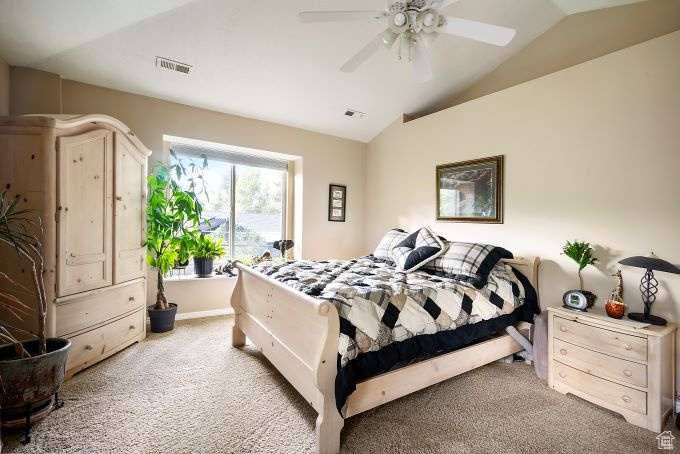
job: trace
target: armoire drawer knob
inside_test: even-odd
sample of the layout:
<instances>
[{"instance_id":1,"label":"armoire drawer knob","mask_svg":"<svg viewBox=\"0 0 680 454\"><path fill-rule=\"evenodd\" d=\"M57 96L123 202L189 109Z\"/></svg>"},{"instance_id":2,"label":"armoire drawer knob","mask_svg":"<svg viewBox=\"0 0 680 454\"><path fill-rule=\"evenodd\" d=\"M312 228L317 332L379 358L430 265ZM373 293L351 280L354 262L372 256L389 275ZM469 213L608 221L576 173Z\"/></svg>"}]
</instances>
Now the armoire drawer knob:
<instances>
[{"instance_id":1,"label":"armoire drawer knob","mask_svg":"<svg viewBox=\"0 0 680 454\"><path fill-rule=\"evenodd\" d=\"M567 354L567 350L565 349L560 349L560 353L563 355L566 355Z\"/></svg>"},{"instance_id":2,"label":"armoire drawer knob","mask_svg":"<svg viewBox=\"0 0 680 454\"><path fill-rule=\"evenodd\" d=\"M559 375L561 378L566 378L566 373L562 371L561 372L560 370Z\"/></svg>"},{"instance_id":3,"label":"armoire drawer knob","mask_svg":"<svg viewBox=\"0 0 680 454\"><path fill-rule=\"evenodd\" d=\"M627 403L630 403L631 402L631 398L627 395L623 395L622 398L623 401Z\"/></svg>"},{"instance_id":4,"label":"armoire drawer knob","mask_svg":"<svg viewBox=\"0 0 680 454\"><path fill-rule=\"evenodd\" d=\"M129 328L131 330L133 330L137 327L134 325L130 325Z\"/></svg>"},{"instance_id":5,"label":"armoire drawer knob","mask_svg":"<svg viewBox=\"0 0 680 454\"><path fill-rule=\"evenodd\" d=\"M560 331L565 332L567 331L566 327L562 326L560 327Z\"/></svg>"},{"instance_id":6,"label":"armoire drawer knob","mask_svg":"<svg viewBox=\"0 0 680 454\"><path fill-rule=\"evenodd\" d=\"M623 371L624 375L628 377L632 376L632 372L631 371L626 369L626 370Z\"/></svg>"},{"instance_id":7,"label":"armoire drawer knob","mask_svg":"<svg viewBox=\"0 0 680 454\"><path fill-rule=\"evenodd\" d=\"M122 199L122 196L117 196L116 199L118 201L122 201L123 197Z\"/></svg>"},{"instance_id":8,"label":"armoire drawer knob","mask_svg":"<svg viewBox=\"0 0 680 454\"><path fill-rule=\"evenodd\" d=\"M85 349L88 350L93 350L94 346L90 344L86 344L88 345L85 345Z\"/></svg>"},{"instance_id":9,"label":"armoire drawer knob","mask_svg":"<svg viewBox=\"0 0 680 454\"><path fill-rule=\"evenodd\" d=\"M134 296L130 296L129 299L129 301L134 301L135 300Z\"/></svg>"},{"instance_id":10,"label":"armoire drawer knob","mask_svg":"<svg viewBox=\"0 0 680 454\"><path fill-rule=\"evenodd\" d=\"M632 350L632 346L631 346L628 344L624 344L624 349L627 350Z\"/></svg>"}]
</instances>

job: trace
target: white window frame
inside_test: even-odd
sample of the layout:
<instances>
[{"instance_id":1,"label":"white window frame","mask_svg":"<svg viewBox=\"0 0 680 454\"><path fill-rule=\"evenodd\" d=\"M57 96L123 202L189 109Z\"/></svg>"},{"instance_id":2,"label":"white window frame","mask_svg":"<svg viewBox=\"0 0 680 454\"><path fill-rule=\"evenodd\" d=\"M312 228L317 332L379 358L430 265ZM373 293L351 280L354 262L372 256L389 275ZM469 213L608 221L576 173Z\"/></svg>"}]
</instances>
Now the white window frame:
<instances>
[{"instance_id":1,"label":"white window frame","mask_svg":"<svg viewBox=\"0 0 680 454\"><path fill-rule=\"evenodd\" d=\"M244 153L182 143L173 141L168 143L168 147L180 158L184 157L198 159L204 155L210 160L218 160L230 165L230 192L229 235L229 260L235 260L235 239L236 217L236 205L235 201L236 193L236 165L241 165L282 171L281 197L282 201L281 232L282 239L286 239L287 215L287 197L289 160L270 158Z\"/></svg>"}]
</instances>

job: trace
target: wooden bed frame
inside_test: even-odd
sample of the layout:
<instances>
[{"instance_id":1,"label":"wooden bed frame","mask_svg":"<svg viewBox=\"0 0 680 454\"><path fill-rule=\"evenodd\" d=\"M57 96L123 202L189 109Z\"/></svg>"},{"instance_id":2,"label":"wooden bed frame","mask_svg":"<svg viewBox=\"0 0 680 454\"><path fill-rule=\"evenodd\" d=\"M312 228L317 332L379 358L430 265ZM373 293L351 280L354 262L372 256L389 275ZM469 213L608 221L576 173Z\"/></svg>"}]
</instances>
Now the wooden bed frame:
<instances>
[{"instance_id":1,"label":"wooden bed frame","mask_svg":"<svg viewBox=\"0 0 680 454\"><path fill-rule=\"evenodd\" d=\"M244 346L248 338L312 406L318 413L316 424L317 439L316 444L318 453L338 453L340 448L340 433L345 421L337 411L335 396L339 331L339 318L336 308L331 302L311 297L238 263L238 279L230 302L236 314L232 335L232 346L238 347ZM347 400L346 417L355 415L522 350L521 346L511 337L504 332L495 337L462 349L385 373L359 383ZM524 274L537 290L539 257L502 260ZM519 322L514 326L527 337L531 336L531 323Z\"/></svg>"}]
</instances>

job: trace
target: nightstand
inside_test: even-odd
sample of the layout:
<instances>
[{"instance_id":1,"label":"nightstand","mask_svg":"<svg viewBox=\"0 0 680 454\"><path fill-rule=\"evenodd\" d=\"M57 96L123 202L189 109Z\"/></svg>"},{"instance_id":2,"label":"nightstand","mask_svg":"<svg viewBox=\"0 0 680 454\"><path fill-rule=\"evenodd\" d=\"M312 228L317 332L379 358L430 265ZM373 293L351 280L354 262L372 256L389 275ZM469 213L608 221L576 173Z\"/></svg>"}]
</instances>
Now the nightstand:
<instances>
[{"instance_id":1,"label":"nightstand","mask_svg":"<svg viewBox=\"0 0 680 454\"><path fill-rule=\"evenodd\" d=\"M548 383L550 387L564 394L570 393L620 414L630 423L660 433L666 419L673 411L675 391L675 336L677 325L670 323L665 326L649 326L625 319L617 320L593 309L587 312L580 312L558 307L548 307Z\"/></svg>"}]
</instances>

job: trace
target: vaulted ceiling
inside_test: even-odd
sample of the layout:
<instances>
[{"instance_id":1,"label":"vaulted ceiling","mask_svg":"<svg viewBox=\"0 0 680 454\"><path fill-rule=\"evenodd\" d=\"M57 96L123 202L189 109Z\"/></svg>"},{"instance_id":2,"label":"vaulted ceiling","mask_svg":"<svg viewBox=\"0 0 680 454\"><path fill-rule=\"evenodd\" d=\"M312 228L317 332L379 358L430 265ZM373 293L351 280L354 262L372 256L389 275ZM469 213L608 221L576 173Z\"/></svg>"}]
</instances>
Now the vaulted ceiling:
<instances>
[{"instance_id":1,"label":"vaulted ceiling","mask_svg":"<svg viewBox=\"0 0 680 454\"><path fill-rule=\"evenodd\" d=\"M367 142L402 113L423 112L465 90L569 14L634 2L638 0L461 0L445 8L444 14L516 28L517 36L506 48L451 36L441 36L428 50L435 77L426 83L416 83L410 65L384 49L351 74L340 72L339 67L386 26L383 21L301 24L297 18L300 11L383 9L386 0L143 0L31 0L0 0L0 55L12 66L25 66L61 74L68 79L293 126ZM187 75L156 68L157 55L193 65L193 70ZM361 119L344 116L347 107L367 114Z\"/></svg>"}]
</instances>

